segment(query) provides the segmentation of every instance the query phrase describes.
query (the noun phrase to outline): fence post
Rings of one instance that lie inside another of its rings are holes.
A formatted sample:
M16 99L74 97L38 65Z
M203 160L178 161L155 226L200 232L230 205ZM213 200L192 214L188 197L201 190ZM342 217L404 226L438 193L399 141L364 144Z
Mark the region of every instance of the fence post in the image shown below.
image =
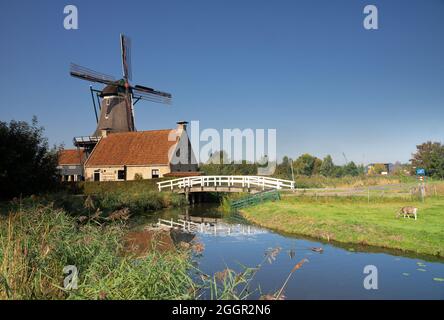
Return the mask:
M170 221L171 225L171 228L173 228L173 218L171 218L171 223Z

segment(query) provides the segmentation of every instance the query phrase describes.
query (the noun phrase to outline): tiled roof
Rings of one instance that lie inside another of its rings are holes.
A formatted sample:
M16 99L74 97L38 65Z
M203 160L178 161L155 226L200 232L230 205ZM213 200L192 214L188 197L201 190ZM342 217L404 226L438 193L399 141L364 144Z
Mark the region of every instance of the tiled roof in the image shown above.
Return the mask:
M168 153L170 149L177 141L169 141L169 134L175 129L167 129L165 130L158 130L134 132L117 133L113 133L101 139L94 149L85 166L130 165L169 165Z
M65 149L67 150L62 150L59 152L58 163L60 165L80 165L81 163L81 159L83 159L84 155L84 150L82 149L79 150L75 149Z

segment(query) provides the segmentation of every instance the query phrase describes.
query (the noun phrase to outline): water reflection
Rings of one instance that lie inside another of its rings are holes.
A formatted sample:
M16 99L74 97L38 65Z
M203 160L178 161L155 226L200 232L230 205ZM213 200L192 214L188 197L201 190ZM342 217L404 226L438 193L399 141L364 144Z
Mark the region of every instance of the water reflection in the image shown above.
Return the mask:
M280 289L296 262L305 258L309 261L294 273L285 288L284 295L289 299L444 299L444 282L439 280L444 278L444 264L440 262L427 261L423 259L396 256L388 253L366 252L361 248L348 250L331 244L276 233L266 229L252 226L240 216L223 217L214 205L193 206L187 210L166 210L156 213L139 216L135 222L137 228L156 222L158 218L169 219L177 219L182 215L198 219L203 217L217 220L218 224L228 226L237 231L230 234L198 232L197 236L205 247L204 252L197 258L198 268L206 274L213 274L229 268L239 272L246 266L254 267L260 264L268 250L275 248L281 248L272 261L265 262L255 276L252 284L252 288L261 288L250 297L256 300L260 295L273 293ZM375 265L378 271L378 290L366 290L363 285L365 275L363 271L366 265ZM255 232L243 232L249 228Z

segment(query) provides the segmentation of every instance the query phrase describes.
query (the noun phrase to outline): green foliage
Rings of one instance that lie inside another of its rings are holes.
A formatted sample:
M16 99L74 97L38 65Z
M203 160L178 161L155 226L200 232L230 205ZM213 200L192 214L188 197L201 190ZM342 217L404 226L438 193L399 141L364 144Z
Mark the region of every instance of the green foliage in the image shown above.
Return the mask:
M316 160L317 158L308 154L303 154L295 161L293 163L294 170L295 174L302 175L310 176L314 174L315 172L314 173L315 166L317 161Z
M413 154L412 163L412 167L418 167L426 169L426 174L433 177L437 178L444 179L444 146L439 142L433 142L429 141L417 146L417 150L415 154Z
M332 157L328 155L322 160L309 154L302 154L296 161L292 161L286 156L284 157L282 162L277 165L274 177L279 178L292 180L291 164L293 163L293 168L294 174L300 178L301 176L314 177L318 176L329 177L334 177L338 178L348 176L354 177L365 174L365 169L363 165L357 166L354 162L350 162L343 166L338 166L333 163Z
M10 123L0 122L0 197L5 198L10 198L15 196L35 194L47 191L55 187L57 183L57 149L49 149L47 140L43 135L44 128L38 126L36 117L34 117L31 124L21 121L11 121Z
M100 209L110 211L121 209L127 207L133 212L157 210L168 207L179 207L187 205L187 201L183 195L169 192L159 192L157 188L157 183L162 179L148 179L150 180L129 181L95 182L83 182L79 183L79 188L84 195L92 197ZM63 206L65 208L69 209L69 207Z
M349 176L357 176L361 173L359 169L353 161L352 161L348 163L343 167L344 173L344 175Z
M220 164L215 163L211 163L201 164L199 168L201 172L205 175L256 175L258 166L255 164L247 163L245 160L241 163L218 163Z
M326 177L329 177L333 175L334 169L334 164L331 156L329 155L327 155L323 160L320 169L320 174Z

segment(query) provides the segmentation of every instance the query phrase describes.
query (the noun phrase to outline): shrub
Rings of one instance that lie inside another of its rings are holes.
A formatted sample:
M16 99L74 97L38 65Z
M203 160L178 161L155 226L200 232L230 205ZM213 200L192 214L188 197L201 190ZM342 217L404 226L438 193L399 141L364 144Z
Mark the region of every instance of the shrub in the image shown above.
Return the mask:
M8 124L0 121L0 197L8 199L16 196L36 194L52 189L57 185L57 149L49 149L47 140L43 135L43 128L38 126L35 116L31 124L21 121L12 121Z

